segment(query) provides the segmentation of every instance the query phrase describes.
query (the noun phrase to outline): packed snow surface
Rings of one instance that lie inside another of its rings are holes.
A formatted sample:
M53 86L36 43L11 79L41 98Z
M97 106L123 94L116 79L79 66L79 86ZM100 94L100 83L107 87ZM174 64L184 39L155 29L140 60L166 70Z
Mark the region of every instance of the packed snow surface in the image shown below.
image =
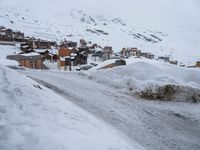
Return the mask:
M180 87L179 93L180 94L173 98L179 101L190 101L192 98L191 94L193 89L195 91L193 97L195 94L199 102L200 98L199 96L200 90L200 76L199 78L200 70L197 68L185 68L174 65L153 60L134 58L132 57L126 60L127 66L118 67L110 69L100 70L96 71L95 67L89 74L90 78L99 82L118 89L122 89L127 90L131 93L139 93L146 90L155 90L160 87L168 85L172 85ZM105 65L115 61L114 60L111 60L101 63ZM100 67L98 65L96 68L97 69L101 68L102 66L100 63ZM181 92L181 88L184 90Z
M193 150L200 150L200 114L199 103L189 103L180 98L180 102L147 101L136 96L130 89L130 87L142 90L143 88L151 83L155 86L171 83L188 87L199 88L199 70L193 69L180 68L176 66L168 64L164 64L159 62L150 62L147 60L133 59L135 60L129 60L129 65L111 69L86 72L63 72L54 70L44 71L26 70L21 72L31 77L39 83L49 88L80 107L88 111L97 117L112 125L122 133L130 138L133 143L137 142L148 150L167 150L171 149L184 150L192 149Z
M92 115L73 104L71 102L32 80L24 75L0 65L0 142L0 149L5 150L62 150L110 150L122 150L145 149L136 142L130 144L129 140L109 125L98 119L97 119Z
M12 65L17 66L18 64L18 62L11 60L6 59L7 55L13 55L18 52L20 52L19 47L14 46L0 45L0 64L3 65L10 65L14 66Z

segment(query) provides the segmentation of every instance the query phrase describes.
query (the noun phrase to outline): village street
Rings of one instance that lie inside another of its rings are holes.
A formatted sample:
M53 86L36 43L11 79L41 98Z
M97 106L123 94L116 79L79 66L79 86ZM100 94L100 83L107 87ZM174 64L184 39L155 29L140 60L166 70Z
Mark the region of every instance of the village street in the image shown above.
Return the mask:
M165 103L159 102L138 100L132 96L124 93L117 89L114 89L105 85L95 82L88 78L87 74L73 72L71 73L51 71L38 71L29 70L21 72L35 80L39 83L49 88L54 92L69 100L83 109L89 112L98 118L113 126L123 134L129 140L136 141L147 149L156 150L169 150L167 149L186 150L191 149L196 150L200 150L200 123L199 119L195 117L195 113L193 110L197 109L195 105L183 103Z

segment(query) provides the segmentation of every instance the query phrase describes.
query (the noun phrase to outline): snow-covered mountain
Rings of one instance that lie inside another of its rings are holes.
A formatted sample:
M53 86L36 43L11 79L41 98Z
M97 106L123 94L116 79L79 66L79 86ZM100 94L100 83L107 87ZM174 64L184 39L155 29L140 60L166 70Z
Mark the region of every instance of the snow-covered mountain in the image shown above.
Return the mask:
M105 0L96 0L98 1L86 0L82 1L78 0L71 1L67 0L47 1L49 0L1 0L0 5L0 24L10 28L20 30L31 36L54 40L61 40L65 38L71 40L79 41L80 38L83 38L94 43L97 43L103 46L108 45L112 45L115 51L120 51L122 47L137 47L143 51L151 52L158 56L161 55L171 55L173 59L177 59L181 62L188 63L192 63L200 58L200 37L200 20L198 16L200 13L200 4L198 0L165 0L167 1L154 0L150 1L146 0L130 0L118 1L110 0L109 2Z

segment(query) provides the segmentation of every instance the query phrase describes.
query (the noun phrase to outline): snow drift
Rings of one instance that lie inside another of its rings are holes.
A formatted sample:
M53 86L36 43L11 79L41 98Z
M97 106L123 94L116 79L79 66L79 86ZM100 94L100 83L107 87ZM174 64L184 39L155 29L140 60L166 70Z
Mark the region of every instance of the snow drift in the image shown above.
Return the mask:
M55 94L51 91L28 78L26 76L9 69L0 65L0 149L5 150L46 150L95 150L119 150L117 149L124 150L143 149L142 147L135 142L130 145L123 138L123 136L110 126L95 118L90 114L84 111L65 99Z
M183 68L173 65L159 62L150 60L144 60L132 58L127 61L129 65L115 68L111 69L95 71L90 73L89 78L96 80L99 82L106 84L115 88L128 90L129 93L135 94L143 98L152 100L155 99L169 101L186 101L195 102L200 101L200 80L199 73L200 75L200 70L194 69Z

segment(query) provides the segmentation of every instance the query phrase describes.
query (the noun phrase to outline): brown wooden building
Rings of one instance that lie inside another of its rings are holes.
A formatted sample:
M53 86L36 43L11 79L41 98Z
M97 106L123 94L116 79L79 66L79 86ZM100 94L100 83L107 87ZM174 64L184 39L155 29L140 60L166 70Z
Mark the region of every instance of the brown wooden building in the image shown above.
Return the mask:
M43 60L41 55L36 53L32 53L28 54L24 54L10 55L7 56L7 59L14 60L18 61L19 65L22 66L27 67L25 68L40 69L44 69Z
M58 68L61 70L71 70L71 67L74 66L80 65L87 64L87 52L85 51L81 51L78 49L73 48L69 48L61 47L58 51L58 56L59 58L57 62L58 62Z
M71 61L70 56L71 52L70 49L63 47L61 47L58 51L58 56L59 58L57 62L58 64L58 68L61 70L67 70L67 69L71 70Z
M196 67L199 67L200 69L200 61L197 61L196 63Z
M188 68L196 68L194 67L200 68L200 61L198 61L197 60L196 65L192 66L188 66Z

